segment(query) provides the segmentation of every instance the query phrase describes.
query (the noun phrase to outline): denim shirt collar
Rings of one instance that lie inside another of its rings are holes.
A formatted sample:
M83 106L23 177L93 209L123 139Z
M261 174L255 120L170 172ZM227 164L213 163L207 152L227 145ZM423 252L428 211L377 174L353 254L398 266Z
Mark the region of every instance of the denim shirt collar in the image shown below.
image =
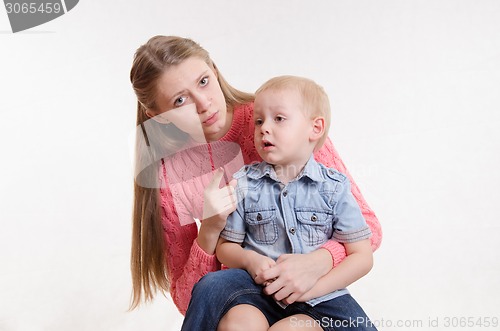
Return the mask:
M299 180L303 177L307 177L314 181L319 182L323 182L326 180L320 170L319 164L315 160L313 155L311 155L304 168L301 172L293 181ZM259 179L266 176L275 181L280 182L278 178L272 165L264 161L254 167L250 168L247 174L249 178L255 179Z

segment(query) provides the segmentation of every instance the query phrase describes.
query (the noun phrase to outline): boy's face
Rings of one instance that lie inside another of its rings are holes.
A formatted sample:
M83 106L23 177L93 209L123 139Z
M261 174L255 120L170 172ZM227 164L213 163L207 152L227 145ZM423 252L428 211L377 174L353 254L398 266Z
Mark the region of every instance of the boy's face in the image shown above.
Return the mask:
M266 90L257 94L254 103L254 117L255 125L254 140L257 151L264 161L274 165L281 165L302 167L309 158L314 148L314 144L310 139L313 129L313 120L305 115L303 108L303 103L299 92L292 89L285 89L283 90Z

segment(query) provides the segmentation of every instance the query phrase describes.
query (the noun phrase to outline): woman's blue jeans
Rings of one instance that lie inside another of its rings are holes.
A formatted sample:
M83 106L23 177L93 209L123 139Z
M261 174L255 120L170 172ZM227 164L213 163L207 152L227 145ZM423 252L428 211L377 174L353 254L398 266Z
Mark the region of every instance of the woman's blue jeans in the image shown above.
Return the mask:
M270 325L283 318L298 314L304 314L312 317L315 322L325 330L343 331L348 330L377 330L357 302L348 294L335 298L312 307L304 303L295 303L284 309L277 305L273 298L264 294L260 285L255 284L251 277L246 271L239 269L229 269L210 273L206 275L194 286L190 303L182 327L182 331L216 331L219 321L231 308L239 304L248 304L257 307L266 317ZM292 317L291 324L295 322Z

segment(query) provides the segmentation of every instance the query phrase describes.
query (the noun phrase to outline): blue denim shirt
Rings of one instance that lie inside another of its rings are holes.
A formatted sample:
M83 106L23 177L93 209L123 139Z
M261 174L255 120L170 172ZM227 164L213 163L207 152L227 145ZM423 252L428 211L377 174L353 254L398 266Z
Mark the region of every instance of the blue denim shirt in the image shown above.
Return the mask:
M220 236L232 242L241 243L244 248L252 250L276 260L281 254L294 253L304 254L316 250L331 238L344 244L370 238L371 232L351 191L350 182L346 176L317 162L311 156L300 175L286 185L279 181L272 165L263 162L245 166L232 176L238 181L236 192L238 199L237 209L228 217L225 229ZM312 300L307 303L313 305L347 293L345 289Z

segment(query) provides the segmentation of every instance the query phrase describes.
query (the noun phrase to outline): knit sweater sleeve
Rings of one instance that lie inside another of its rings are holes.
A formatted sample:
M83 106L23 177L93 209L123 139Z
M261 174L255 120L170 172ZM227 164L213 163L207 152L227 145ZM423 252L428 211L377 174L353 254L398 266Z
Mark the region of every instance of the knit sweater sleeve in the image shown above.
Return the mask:
M314 154L316 160L328 167L331 167L346 175L349 179L351 183L351 190L361 210L366 222L370 228L372 233L371 240L371 245L373 252L380 246L382 238L382 229L377 217L373 211L366 202L357 185L351 176L346 167L332 143L330 139L328 138L322 148ZM330 240L321 247L326 249L331 253L334 263L334 267L338 265L346 256L345 249L343 245L333 240Z
M200 248L196 240L198 233L198 229L195 223L184 225L180 224L171 192L166 184L166 177L164 173L161 176L162 183L160 191L161 203L161 214L164 233L165 247L166 251L165 255L170 285L170 293L174 303L180 312L184 315L190 302L192 288L199 279L208 273L220 269L220 264L217 260L215 255L209 255Z

